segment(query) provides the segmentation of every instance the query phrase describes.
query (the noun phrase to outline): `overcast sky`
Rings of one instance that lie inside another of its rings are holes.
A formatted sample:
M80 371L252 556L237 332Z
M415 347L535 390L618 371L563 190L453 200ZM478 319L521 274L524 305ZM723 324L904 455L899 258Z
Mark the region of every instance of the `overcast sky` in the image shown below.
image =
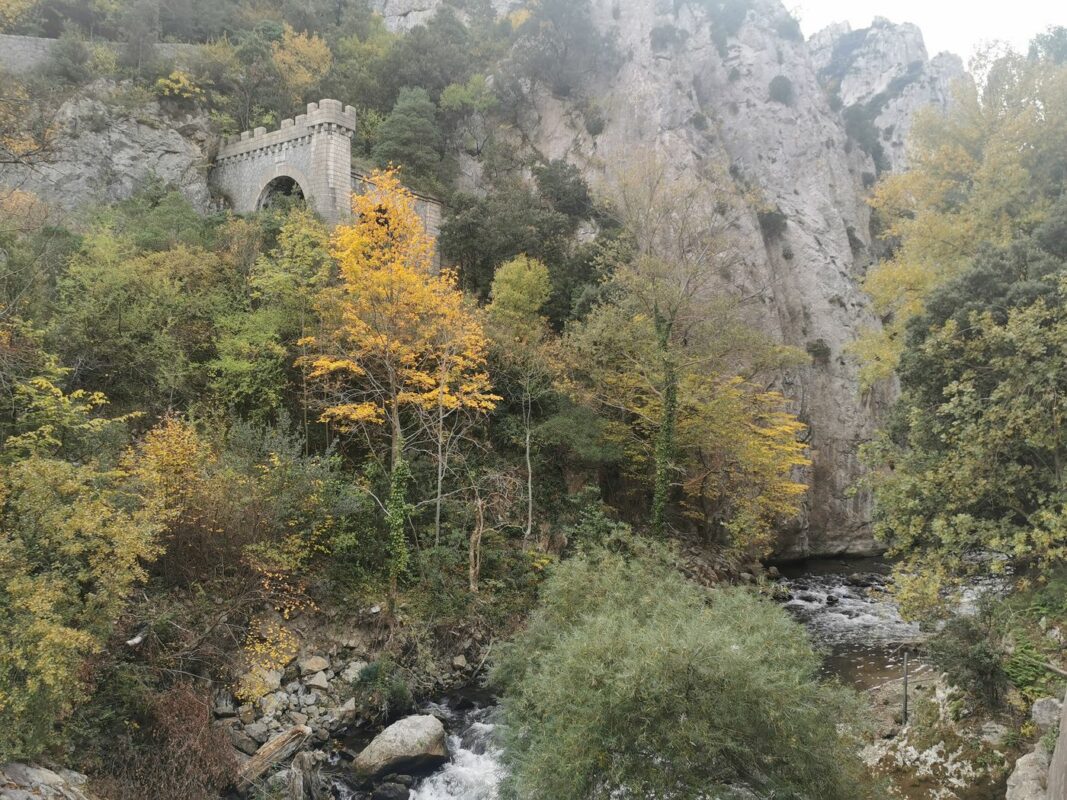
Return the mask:
M1053 25L1067 25L1067 2L1052 0L784 0L800 20L803 31L808 36L833 22L847 20L853 28L868 27L874 16L883 16L895 22L913 22L921 28L930 55L946 50L956 53L966 62L980 43L992 40L1004 40L1024 51L1031 37Z

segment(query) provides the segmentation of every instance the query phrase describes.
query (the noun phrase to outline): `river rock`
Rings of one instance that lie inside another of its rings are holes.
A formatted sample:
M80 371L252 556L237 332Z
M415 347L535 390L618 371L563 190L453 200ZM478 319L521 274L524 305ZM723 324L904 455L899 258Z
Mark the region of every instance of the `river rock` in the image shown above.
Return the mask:
M228 734L234 747L241 752L247 755L254 755L260 745L245 732L245 731L238 727L233 727L228 730Z
M94 796L88 793L84 787L88 779L84 775L65 769L54 770L34 765L10 762L0 765L0 796L6 800L94 800Z
M397 772L414 773L427 772L446 762L449 757L444 726L436 717L429 715L414 715L392 724L379 734L355 759L354 765L357 772L373 777Z
M1059 723L1062 706L1061 701L1053 697L1045 697L1037 700L1033 705L1031 711L1031 718L1040 732L1044 733L1056 727Z
M408 800L409 796L409 788L399 783L383 783L378 786L372 795L371 800Z
M262 721L258 721L245 726L245 733L254 740L261 744L267 741L269 737L269 730L267 724Z

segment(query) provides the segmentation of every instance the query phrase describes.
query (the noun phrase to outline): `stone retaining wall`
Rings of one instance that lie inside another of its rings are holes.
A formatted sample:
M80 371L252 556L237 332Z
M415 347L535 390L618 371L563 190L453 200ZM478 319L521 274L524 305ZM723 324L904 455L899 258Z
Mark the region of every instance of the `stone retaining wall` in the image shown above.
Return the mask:
M40 37L0 34L0 69L15 74L26 73L48 62L52 50L60 40ZM178 62L198 51L200 45L180 43L157 43L155 47L156 53L162 60ZM109 47L118 52L125 45L115 42L97 41L87 44Z

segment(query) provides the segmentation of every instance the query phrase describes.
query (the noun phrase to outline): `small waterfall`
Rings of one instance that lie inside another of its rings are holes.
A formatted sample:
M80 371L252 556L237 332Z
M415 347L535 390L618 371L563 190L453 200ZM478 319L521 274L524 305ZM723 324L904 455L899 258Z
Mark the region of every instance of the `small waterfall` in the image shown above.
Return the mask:
M449 737L449 745L452 756L451 761L435 773L419 783L411 793L411 800L497 800L499 786L505 774L498 745L494 739L495 724L491 721L495 708L476 708L461 712L441 704L433 704L425 711L446 719L450 729L454 731Z

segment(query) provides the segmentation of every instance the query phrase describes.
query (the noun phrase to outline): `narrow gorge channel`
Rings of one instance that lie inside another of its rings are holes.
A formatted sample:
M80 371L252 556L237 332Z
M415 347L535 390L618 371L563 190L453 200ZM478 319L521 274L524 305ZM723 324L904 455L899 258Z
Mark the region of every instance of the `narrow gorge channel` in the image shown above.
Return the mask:
M885 591L889 566L879 559L852 559L844 560L811 560L781 567L779 602L807 628L817 649L824 654L823 675L829 679L836 678L860 691L880 692L902 683L905 650L911 652L921 636L919 625L904 621L890 595ZM423 706L420 712L435 715L446 724L451 761L418 783L411 789L408 800L498 800L498 788L505 775L500 746L495 736L493 699L476 691L449 696ZM366 800L371 796L351 787L340 777L335 785L339 800ZM929 673L930 667L912 657L908 672L917 679Z

